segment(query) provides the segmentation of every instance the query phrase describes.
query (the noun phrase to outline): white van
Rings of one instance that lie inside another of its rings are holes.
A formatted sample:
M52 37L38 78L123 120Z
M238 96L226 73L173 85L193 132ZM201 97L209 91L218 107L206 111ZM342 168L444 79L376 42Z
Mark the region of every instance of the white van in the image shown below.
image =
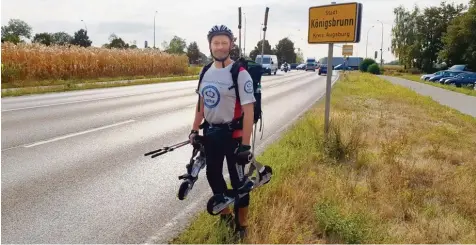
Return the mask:
M264 54L263 57L263 64L261 61L261 55L257 55L255 62L261 64L264 69L264 72L270 74L268 75L276 74L279 68L278 65L278 60L276 55L270 55Z

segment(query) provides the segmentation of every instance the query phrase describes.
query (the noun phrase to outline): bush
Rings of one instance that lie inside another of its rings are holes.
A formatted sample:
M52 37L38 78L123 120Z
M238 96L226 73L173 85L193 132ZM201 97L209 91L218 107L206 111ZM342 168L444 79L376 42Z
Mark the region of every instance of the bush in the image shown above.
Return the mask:
M405 69L405 73L416 74L421 74L422 72L420 69L416 68L410 68L406 70Z
M360 71L365 72L367 72L369 66L373 64L376 64L376 61L372 59L368 58L365 58L367 59L364 59L362 63L360 65Z
M375 64L371 64L368 68L367 72L374 74L380 74L380 68L378 64L374 63Z

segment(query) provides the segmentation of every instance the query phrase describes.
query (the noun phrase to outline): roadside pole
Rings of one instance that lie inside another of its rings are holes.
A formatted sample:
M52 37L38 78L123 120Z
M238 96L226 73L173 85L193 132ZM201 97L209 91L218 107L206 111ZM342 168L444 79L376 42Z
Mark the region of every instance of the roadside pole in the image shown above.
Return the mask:
M355 2L337 4L333 2L329 5L314 6L309 8L308 44L328 44L327 71L325 110L325 118L324 129L326 140L328 136L330 120L330 107L333 66L333 57L334 43L360 43L360 37L362 10L362 4Z
M261 47L261 64L263 64L264 46L265 39L267 27L268 16L269 8L270 7L266 7L265 14L265 16L264 23L262 31L263 29L262 49Z

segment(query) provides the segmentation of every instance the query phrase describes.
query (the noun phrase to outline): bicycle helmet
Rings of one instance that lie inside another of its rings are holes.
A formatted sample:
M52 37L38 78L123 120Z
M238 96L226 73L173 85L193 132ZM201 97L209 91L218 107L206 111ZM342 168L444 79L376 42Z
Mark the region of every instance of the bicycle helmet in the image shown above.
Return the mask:
M212 38L217 35L227 35L230 39L231 43L233 41L234 37L232 32L229 28L224 25L219 25L221 26L214 25L208 33L207 37L210 44Z
M229 37L230 39L230 43L232 43L234 39L233 33L232 32L229 28L224 25L219 25L221 26L214 25L208 33L207 38L208 39L211 56L217 61L221 61L222 62L222 66L225 67L224 61L230 56L231 50L231 46L227 56L222 59L217 59L219 58L214 57L211 49L211 41L214 36L219 35L225 35Z

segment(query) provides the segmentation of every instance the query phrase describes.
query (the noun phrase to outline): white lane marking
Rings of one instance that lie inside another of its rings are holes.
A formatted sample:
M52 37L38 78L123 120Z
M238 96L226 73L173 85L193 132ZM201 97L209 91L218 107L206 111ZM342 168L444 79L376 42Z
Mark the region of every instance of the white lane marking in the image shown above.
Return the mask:
M97 101L103 100L114 99L124 97L128 97L142 95L148 95L156 93L167 92L175 92L181 90L186 90L190 88L184 88L182 89L176 89L168 91L169 90L163 90L146 93L141 93L143 92L128 94L120 95L116 96L104 97L93 99L77 100L66 102L42 105L26 107L10 109L3 110L0 112L6 112L23 110L39 108L48 107L52 106L63 105L79 103Z
M148 238L144 244L155 244L159 242L164 243L167 241L160 241L164 240L164 236L168 238L172 236L166 234L171 232L176 225L181 221L179 220L184 220L195 208L196 210L197 205L205 201L205 199L210 197L203 195L195 201L190 204L184 208L184 210L175 216L167 223L154 235ZM292 120L288 121L285 125L281 126L275 133L270 135L261 141L257 147L257 152L260 153L263 151L266 146L271 141L278 137L283 131L294 123L307 111L314 106L316 102L323 98L326 92L325 93L325 89L314 101L307 106L295 116ZM332 86L340 77L340 73L336 73L334 81L330 81ZM223 179L227 180L230 174L225 174ZM177 232L182 232L181 230Z
M148 93L143 93L143 92L128 94L120 95L116 96L104 97L93 99L77 100L66 102L57 103L42 105L26 107L17 108L9 109L2 110L1 112L6 112L23 110L39 108L54 106L61 105L73 104L77 103L88 102L96 101L126 97L141 95L147 95L155 93L168 92L173 92L181 90L186 90L191 88L185 87L184 88L180 88L169 90L161 90ZM267 81L271 81L281 79L279 78L274 78ZM296 77L300 77L302 76L296 75ZM290 77L291 78L295 76Z
M31 144L25 145L22 147L28 148L44 144L73 137L89 133L105 129L121 125L133 122L136 120L128 120L126 121L125 121L100 127L87 130L58 137L43 141L41 141Z

